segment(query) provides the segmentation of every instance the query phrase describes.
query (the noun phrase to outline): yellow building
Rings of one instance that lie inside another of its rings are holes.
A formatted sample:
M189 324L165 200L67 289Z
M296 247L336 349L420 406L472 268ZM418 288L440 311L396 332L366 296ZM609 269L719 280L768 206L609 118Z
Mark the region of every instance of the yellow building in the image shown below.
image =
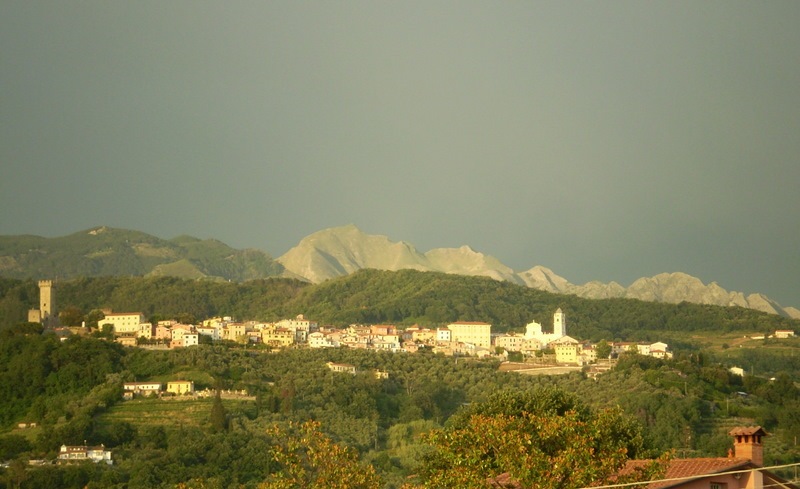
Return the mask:
M105 325L109 324L113 326L114 335L131 335L135 337L140 334L140 324L145 323L145 316L140 312L129 312L127 313L112 313L108 314L102 319L98 323L101 329Z
M295 338L295 332L290 329L270 325L261 330L261 340L266 345L276 347L286 347L294 344Z
M580 345L569 343L562 343L554 346L557 364L567 364L578 365L580 355L582 352L582 346Z
M436 339L436 331L426 328L424 329L419 329L412 332L412 340L416 342L429 343L434 343Z
M480 322L456 322L448 325L447 327L451 332L451 336L450 341L455 342L469 343L473 345L487 348L491 348L491 324Z
M194 385L193 381L168 381L167 384L167 392L172 393L177 395L190 394L194 393Z

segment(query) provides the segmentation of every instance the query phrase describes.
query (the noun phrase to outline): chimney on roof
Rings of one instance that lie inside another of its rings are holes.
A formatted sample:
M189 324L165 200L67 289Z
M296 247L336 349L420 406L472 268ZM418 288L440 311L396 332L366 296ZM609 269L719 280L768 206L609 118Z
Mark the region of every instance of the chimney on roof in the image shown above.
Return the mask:
M736 427L728 433L734 437L734 449L736 458L743 458L751 460L756 465L763 466L763 450L762 437L770 436L759 426L753 427Z

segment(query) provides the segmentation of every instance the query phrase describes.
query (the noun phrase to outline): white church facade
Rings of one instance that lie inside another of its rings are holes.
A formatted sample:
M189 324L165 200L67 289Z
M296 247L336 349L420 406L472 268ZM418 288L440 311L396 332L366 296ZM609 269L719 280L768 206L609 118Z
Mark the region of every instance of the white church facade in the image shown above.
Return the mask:
M561 308L558 308L553 317L553 333L544 333L541 324L534 321L526 325L525 336L526 340L535 340L539 342L543 348L547 348L549 344L567 337L566 326L566 317Z

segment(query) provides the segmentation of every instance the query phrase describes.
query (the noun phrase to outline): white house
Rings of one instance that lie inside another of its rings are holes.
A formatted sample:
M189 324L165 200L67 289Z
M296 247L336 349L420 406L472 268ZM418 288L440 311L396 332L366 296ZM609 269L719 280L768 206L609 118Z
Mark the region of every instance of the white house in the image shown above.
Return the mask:
M144 395L151 394L156 394L160 392L162 388L162 384L158 382L127 382L123 384L123 388L124 392L128 392L132 394L140 394Z
M95 463L104 462L109 465L113 464L111 456L111 451L105 449L104 445L91 447L89 446L72 446L62 445L58 455L58 463L65 463L85 461L91 461Z
M213 341L217 341L221 339L221 326L211 325L208 326L204 325L202 326L197 326L196 330L198 334L210 337Z
M311 348L325 348L334 347L338 346L338 342L336 343L332 340L330 335L318 331L308 334L308 346Z
M185 333L183 336L183 347L195 346L199 345L199 333Z
M731 367L727 370L731 373L738 376L743 377L745 372L743 368L739 367Z

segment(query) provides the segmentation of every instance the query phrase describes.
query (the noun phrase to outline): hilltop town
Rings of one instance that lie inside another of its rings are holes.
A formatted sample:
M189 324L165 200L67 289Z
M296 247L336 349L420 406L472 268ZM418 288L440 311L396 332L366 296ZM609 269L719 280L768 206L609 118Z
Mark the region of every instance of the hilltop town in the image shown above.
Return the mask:
M402 329L390 324L353 324L345 328L323 326L302 314L275 322L237 321L230 317L216 317L204 319L195 324L182 323L174 319L148 322L143 312L123 312L103 311L104 317L98 320L96 331L125 346L153 349L175 349L222 341L270 349L293 348L353 348L412 353L427 350L449 356L494 357L520 360L537 357L553 365L585 365L629 351L659 358L671 358L667 343L660 342L650 343L609 342L598 350L598 344L580 340L567 335L567 315L559 308L553 313L552 332L545 332L542 323L532 321L524 326L524 333L493 334L491 323L475 321L459 321L435 328L413 326ZM49 325L63 338L73 334L92 334L91 327L59 327L57 323L56 293L51 280L39 281L40 297L40 308L29 311L29 321Z
M236 321L229 317L218 317L206 319L197 324L182 324L172 319L154 323L146 322L143 313L110 313L99 322L105 330L112 329L114 341L123 345L154 349L168 349L192 347L204 342L230 341L243 345L273 349L288 348L353 348L414 353L424 349L450 356L457 355L481 358L493 356L525 358L547 356L557 365L586 365L598 360L597 344L579 340L566 335L566 314L559 309L554 314L554 333L544 333L542 325L534 321L525 326L525 334L492 334L492 324L484 322L455 322L436 328L413 326L403 329L387 324L368 325L354 324L344 328L325 327L301 314L294 318L274 322ZM609 350L600 358L607 358L632 349L640 354L669 359L668 345L662 342L650 343L608 342Z

